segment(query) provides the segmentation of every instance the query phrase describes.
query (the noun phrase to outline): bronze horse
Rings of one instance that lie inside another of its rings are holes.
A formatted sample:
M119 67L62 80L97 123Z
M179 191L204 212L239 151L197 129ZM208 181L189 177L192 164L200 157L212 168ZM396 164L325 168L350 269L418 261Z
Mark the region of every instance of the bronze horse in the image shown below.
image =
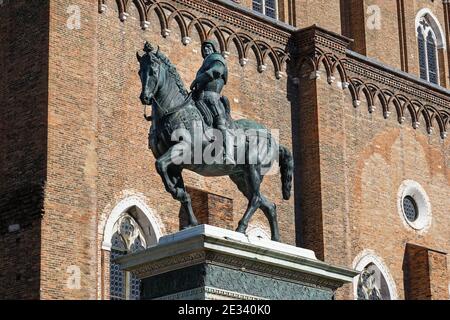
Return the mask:
M191 134L195 135L193 123L199 122L203 124L204 128L208 129L202 114L190 97L176 69L166 56L159 51L155 51L148 43L146 47L153 50L147 50L143 56L137 55L140 66L139 74L142 84L142 92L140 98L143 105L152 107L152 116L147 118L152 121L149 137L149 145L156 159L156 170L162 178L165 188L173 197L181 203L189 219L189 227L198 225L191 203L191 199L185 188L182 176L183 169L187 169L204 176L229 176L239 189L249 201L248 207L237 228L238 232L245 233L251 218L258 208L262 210L270 224L272 241L280 241L280 237L277 220L276 205L268 200L259 190L264 177L263 171L278 161L280 167L283 198L289 201L291 194L293 171L293 157L287 148L274 142L267 129L263 126L251 120L239 120L233 122L233 126L246 132L250 130L265 130L269 139L268 144L272 147L261 154L260 149L250 147L248 138L245 142L245 162L231 164L219 163L207 164L203 162L197 165L194 161L181 163L173 160L178 148L183 141L173 141L173 132L181 127ZM205 133L201 139L201 147L203 151L211 145L211 140ZM250 162L249 159L258 159Z

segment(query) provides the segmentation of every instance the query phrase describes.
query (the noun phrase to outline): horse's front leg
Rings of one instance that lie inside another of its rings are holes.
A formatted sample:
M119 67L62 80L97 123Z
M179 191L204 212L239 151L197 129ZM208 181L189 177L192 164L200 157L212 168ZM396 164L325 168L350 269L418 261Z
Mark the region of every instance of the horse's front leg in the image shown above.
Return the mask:
M193 227L198 225L198 221L193 211L191 198L185 187L183 179L181 173L182 173L182 169L180 168L175 174L177 180L176 185L177 192L176 195L175 199L179 201L182 205L185 212L188 215L189 223L185 228L188 228Z
M156 169L158 173L161 177L165 187L166 191L173 195L174 196L176 193L175 182L170 179L174 177L169 176L169 168L171 167L172 163L171 151L169 148L169 151L159 158L157 160L155 164Z
M174 162L175 158L173 153L175 148L170 148L167 152L156 161L156 168L162 179L166 189L172 196L176 200L180 202L188 215L189 221L189 227L198 225L198 222L194 214L190 197L186 190L181 174L182 170L182 165L177 163L176 165Z

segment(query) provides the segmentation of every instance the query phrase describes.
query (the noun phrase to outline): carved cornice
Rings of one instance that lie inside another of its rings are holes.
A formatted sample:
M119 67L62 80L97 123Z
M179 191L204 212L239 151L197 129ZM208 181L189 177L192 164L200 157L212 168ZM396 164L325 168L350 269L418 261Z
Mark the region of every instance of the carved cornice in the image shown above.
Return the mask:
M188 7L200 13L217 19L222 22L248 32L257 36L257 37L269 40L283 46L287 45L291 37L292 30L282 30L280 27L272 26L268 20L264 21L259 21L251 17L241 14L235 10L231 10L222 6L218 6L214 1L208 0L172 0L175 2Z
M198 252L194 252L186 255L177 256L162 260L151 264L147 264L130 269L137 277L141 279L155 276L156 275L169 272L175 270L198 264L206 261L206 253L202 251Z
M437 128L442 139L446 138L450 129L450 92L445 89L427 83L413 76L388 67L376 61L367 58L348 50L342 51L345 44L343 37L316 27L298 31L296 43L305 44L304 48L299 50L299 54L295 68L295 73L303 82L305 78L316 79L320 77L320 70L324 69L327 77L328 83L333 84L338 76L343 89L348 90L351 95L354 107L360 107L362 98L366 100L370 114L377 111L377 104L386 119L395 111L399 123L404 124L407 112L412 120L411 124L414 129L418 129L422 123L426 128L428 133L432 134Z
M166 296L154 299L155 300L167 300L171 301L176 300L200 300L204 299L211 300L222 300L226 299L239 300L253 301L262 300L267 300L267 299L250 295L240 293L211 287L201 287L195 289L189 290Z
M335 290L344 284L341 281L333 280L286 269L263 263L247 260L240 257L236 257L229 255L206 251L200 251L173 257L166 258L156 262L135 267L128 269L141 279L152 277L161 274L185 268L194 265L205 263L212 264L243 271L271 277L276 279L285 280L298 283L306 286L318 288L328 288Z
M209 1L201 0L173 0L169 1L149 0L116 0L120 19L124 22L127 18L130 5L134 5L139 13L142 28L146 29L152 23L158 23L161 27L161 35L165 37L169 36L174 27L178 27L181 34L181 42L187 46L191 41L192 32L197 32L202 41L215 36L225 57L229 54L230 48L234 44L239 57L240 64L244 66L247 62L252 51L255 57L259 72L265 71L269 59L272 62L277 79L281 79L291 55L285 50L288 46L291 33L287 31L238 13L236 11ZM107 0L99 0L99 12L103 13L106 9ZM153 10L159 21L149 21Z
M321 68L325 69L327 80L331 85L339 77L342 87L350 93L355 107L360 107L362 97L366 99L370 113L375 112L378 104L384 117L388 118L395 111L399 123L403 124L407 120L405 116L408 112L412 120L411 125L416 129L424 125L430 135L437 129L444 140L450 128L450 92L427 83L417 78L366 58L348 50L351 40L347 38L316 26L296 31L269 21L263 21L234 8L223 5L225 0L217 2L210 0L116 0L120 19L125 22L131 3L135 6L139 12L142 28L146 29L150 23L158 23L161 27L161 36L168 37L173 27L179 28L183 45L189 45L193 31L197 32L201 40L213 37L217 39L225 56L229 53L230 47L234 45L239 56L240 64L244 66L253 51L260 73L266 69L266 63L270 60L274 67L276 78L281 79L291 55L295 57L294 72L290 71L294 79L304 77L306 71L310 79L317 79ZM113 0L99 0L99 13L106 11L106 4ZM151 11L155 11L158 21L149 21Z
M206 262L212 264L243 271L270 277L276 279L294 282L307 286L321 289L328 288L335 290L343 285L342 282L312 275L297 272L287 269L277 267L269 264L265 264L227 255L211 252L207 252L206 257Z
M303 55L315 52L315 48L319 48L333 51L333 52L344 56L349 46L353 41L353 40L322 28L314 24L313 26L299 30L294 34L295 52L296 55Z

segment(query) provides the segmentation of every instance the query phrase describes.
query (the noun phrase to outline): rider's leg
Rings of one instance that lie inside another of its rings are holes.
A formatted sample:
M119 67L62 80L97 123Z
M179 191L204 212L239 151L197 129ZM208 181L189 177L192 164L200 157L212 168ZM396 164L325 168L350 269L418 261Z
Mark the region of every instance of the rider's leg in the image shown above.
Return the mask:
M236 163L234 159L234 147L232 139L229 139L228 129L226 125L226 120L223 118L218 118L216 122L216 126L221 132L223 138L224 152L224 158L225 164L233 165L237 164Z

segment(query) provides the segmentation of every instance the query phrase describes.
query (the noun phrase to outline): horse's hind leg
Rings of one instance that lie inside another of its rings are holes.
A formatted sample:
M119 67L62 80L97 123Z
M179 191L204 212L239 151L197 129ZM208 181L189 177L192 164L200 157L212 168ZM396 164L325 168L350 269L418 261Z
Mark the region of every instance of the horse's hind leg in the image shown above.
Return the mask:
M268 200L267 199L266 197L262 195L261 210L263 211L269 222L271 230L271 237L273 241L275 241L279 242L280 240L279 229L278 225L276 209L276 205Z
M248 207L243 217L240 221L238 227L236 231L245 234L250 220L255 212L261 205L262 200L260 192L260 185L262 181L260 175L256 166L249 166L249 170L245 174L245 179L239 181L239 188L244 194L248 198L249 202Z

